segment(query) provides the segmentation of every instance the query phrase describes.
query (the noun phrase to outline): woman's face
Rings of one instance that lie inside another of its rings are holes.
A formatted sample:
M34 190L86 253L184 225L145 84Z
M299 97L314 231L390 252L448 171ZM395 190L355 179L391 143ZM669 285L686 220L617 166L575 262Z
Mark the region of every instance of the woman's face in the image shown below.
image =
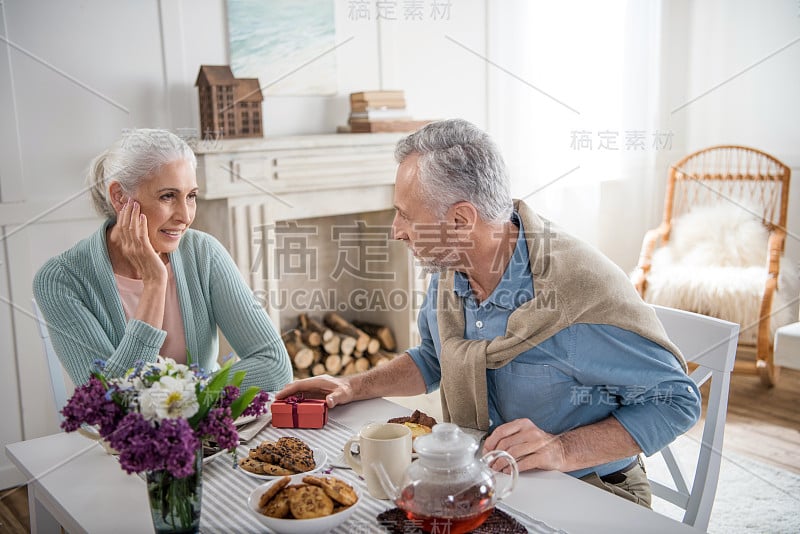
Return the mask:
M177 249L181 237L193 222L196 210L197 185L195 172L190 162L183 160L178 160L163 166L149 178L143 182L132 197L139 202L141 213L147 217L148 233L151 244L157 253L168 254Z

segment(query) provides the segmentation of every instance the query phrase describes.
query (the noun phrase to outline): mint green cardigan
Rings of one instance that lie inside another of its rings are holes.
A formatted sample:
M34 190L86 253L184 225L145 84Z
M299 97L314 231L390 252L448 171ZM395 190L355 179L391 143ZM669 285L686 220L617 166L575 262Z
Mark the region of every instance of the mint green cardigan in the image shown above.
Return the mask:
M105 359L107 375L120 376L140 360L150 362L155 361L167 333L139 320L126 320L106 247L106 230L113 221L109 220L94 234L63 253L48 260L35 276L33 284L34 295L47 323L55 351L75 384L83 384L90 378L94 360ZM206 370L214 369L218 352L218 325L240 359L232 368L248 372L242 386L254 385L268 391L276 391L292 380L291 365L283 343L265 312L255 299L229 254L217 240L208 234L190 229L182 236L178 249L170 255L184 325L187 349L193 360Z

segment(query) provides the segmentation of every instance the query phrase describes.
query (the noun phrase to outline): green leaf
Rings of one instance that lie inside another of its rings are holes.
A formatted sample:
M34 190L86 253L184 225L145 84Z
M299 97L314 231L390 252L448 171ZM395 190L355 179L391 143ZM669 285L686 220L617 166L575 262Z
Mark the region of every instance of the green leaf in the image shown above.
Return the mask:
M240 416L250 404L255 397L260 392L260 388L255 386L251 386L234 401L231 406L231 415L234 420Z
M238 387L236 388L240 388L244 378L246 375L246 371L240 370L242 371L237 371L231 379L229 383L229 384Z
M105 389L108 390L109 386L106 378L101 372L94 370L91 373L91 375L98 379Z
M232 361L228 361L217 371L207 384L206 390L221 392L228 383L228 379L231 367L233 363Z
M221 395L226 385L228 385L228 378L233 361L228 361L219 369L209 381L204 389L197 394L199 408L197 413L189 419L189 423L192 428L196 428L200 421L204 419L217 402Z

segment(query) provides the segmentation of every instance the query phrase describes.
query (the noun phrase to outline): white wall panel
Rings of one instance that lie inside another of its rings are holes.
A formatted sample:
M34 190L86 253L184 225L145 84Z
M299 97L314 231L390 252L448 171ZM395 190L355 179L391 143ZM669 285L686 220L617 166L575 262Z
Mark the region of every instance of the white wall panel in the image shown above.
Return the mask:
M688 79L686 100L676 103L675 107L691 102L675 114L684 115L687 123L687 152L718 144L741 144L762 150L778 158L792 168L786 250L786 259L800 264L800 190L798 186L800 161L800 102L797 97L800 91L800 8L794 0L767 0L760 2L741 0L690 2L688 39L691 52L686 65Z
M22 423L22 415L19 408L20 402L17 364L15 354L13 325L10 301L10 293L8 283L9 268L7 258L6 248L0 241L0 404L3 408L0 417L0 488L11 486L23 482L22 476L5 456L3 445L23 440ZM8 227L0 226L0 233L4 233Z

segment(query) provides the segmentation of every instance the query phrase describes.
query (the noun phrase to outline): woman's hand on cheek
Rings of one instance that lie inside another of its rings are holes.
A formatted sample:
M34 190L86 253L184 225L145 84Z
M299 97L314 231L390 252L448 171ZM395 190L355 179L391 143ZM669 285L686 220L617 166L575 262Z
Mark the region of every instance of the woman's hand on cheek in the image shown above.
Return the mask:
M138 272L144 282L165 282L167 278L167 268L159 255L154 249L149 238L146 216L141 212L139 203L129 198L126 204L120 212L119 221L123 253Z

